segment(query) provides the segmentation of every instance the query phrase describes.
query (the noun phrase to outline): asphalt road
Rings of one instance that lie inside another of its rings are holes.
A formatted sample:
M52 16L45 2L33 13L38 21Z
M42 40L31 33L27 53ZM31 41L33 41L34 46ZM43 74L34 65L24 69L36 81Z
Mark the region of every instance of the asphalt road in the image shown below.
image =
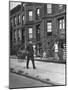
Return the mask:
M25 88L32 87L37 87L46 86L50 86L52 85L41 82L37 80L32 79L27 77L18 75L13 73L10 73L9 86L11 88L23 88L27 87Z

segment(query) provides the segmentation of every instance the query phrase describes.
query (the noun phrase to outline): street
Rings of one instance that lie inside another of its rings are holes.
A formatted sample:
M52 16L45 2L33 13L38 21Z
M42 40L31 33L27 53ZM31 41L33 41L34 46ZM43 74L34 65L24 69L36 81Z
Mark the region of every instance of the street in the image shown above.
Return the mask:
M10 68L13 68L15 72L21 72L22 75L32 77L43 81L53 83L54 86L54 84L57 85L55 84L61 85L65 85L65 64L50 63L45 62L35 61L36 69L33 69L31 60L29 63L29 69L26 68L26 60L12 59L10 59Z
M10 84L10 88L22 88L29 87L33 87L46 86L52 86L49 84L47 84L34 79L33 79L23 76L12 73L10 73L10 78L9 82Z

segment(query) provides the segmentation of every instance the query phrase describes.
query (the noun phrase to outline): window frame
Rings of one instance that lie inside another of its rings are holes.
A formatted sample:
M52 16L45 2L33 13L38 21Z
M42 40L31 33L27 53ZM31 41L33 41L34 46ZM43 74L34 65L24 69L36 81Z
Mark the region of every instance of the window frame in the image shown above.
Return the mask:
M40 8L37 8L36 11L36 15L40 16Z
M63 4L59 4L59 9L62 9L63 8Z
M52 32L52 21L47 21L47 33ZM49 24L51 25L48 25ZM49 28L50 28L50 29L49 30Z
M58 42L55 42L54 45L54 51L57 52L59 51L59 47Z
M18 29L18 33L17 31L18 37L18 41L21 41L22 40L22 36L21 29Z
M51 14L52 12L52 4L47 4L47 14Z
M32 21L33 19L33 12L34 11L30 10L28 12L29 21ZM32 15L30 15L30 12L32 12Z
M15 15L14 20L16 26L17 24L17 17Z
M21 15L19 13L18 18L18 24L22 23L21 22Z
M13 26L13 19L11 18L10 21L10 25L12 29Z
M23 14L22 19L22 25L24 23L25 17Z
M17 42L17 30L18 29L14 30L14 42Z
M62 19L59 19L59 30L61 30L65 29L65 22L64 18L60 18ZM60 23L60 21L61 21L61 22Z
M30 27L28 28L29 38L30 39L34 38L33 37L33 29L34 28ZM29 31L31 28L32 31L31 32Z
M40 41L40 24L36 25L36 37L37 41Z

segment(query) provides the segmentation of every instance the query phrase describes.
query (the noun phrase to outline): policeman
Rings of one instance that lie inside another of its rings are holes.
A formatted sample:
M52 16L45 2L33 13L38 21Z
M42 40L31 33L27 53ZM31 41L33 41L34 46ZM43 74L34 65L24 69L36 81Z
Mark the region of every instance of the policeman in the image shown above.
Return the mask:
M26 50L27 50L27 62L26 66L28 70L29 66L28 68L29 60L31 60L33 65L33 69L36 69L34 61L34 53L33 46L31 41L29 41L29 45L28 43Z

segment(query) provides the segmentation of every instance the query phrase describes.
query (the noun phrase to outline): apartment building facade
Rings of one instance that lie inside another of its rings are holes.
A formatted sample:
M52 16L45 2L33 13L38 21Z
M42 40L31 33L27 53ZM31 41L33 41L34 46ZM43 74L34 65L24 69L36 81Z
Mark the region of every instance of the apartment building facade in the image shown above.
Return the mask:
M59 60L65 60L66 56L66 5L58 4L54 4L38 3L33 3L25 2L21 2L21 5L16 6L14 9L10 10L10 54L12 55L16 54L20 47L23 46L23 48L26 48L28 44L29 41L32 41L33 45L35 49L35 55L38 56L43 56L43 52L45 51L46 53L46 57L54 57L55 53L56 50L58 53Z

